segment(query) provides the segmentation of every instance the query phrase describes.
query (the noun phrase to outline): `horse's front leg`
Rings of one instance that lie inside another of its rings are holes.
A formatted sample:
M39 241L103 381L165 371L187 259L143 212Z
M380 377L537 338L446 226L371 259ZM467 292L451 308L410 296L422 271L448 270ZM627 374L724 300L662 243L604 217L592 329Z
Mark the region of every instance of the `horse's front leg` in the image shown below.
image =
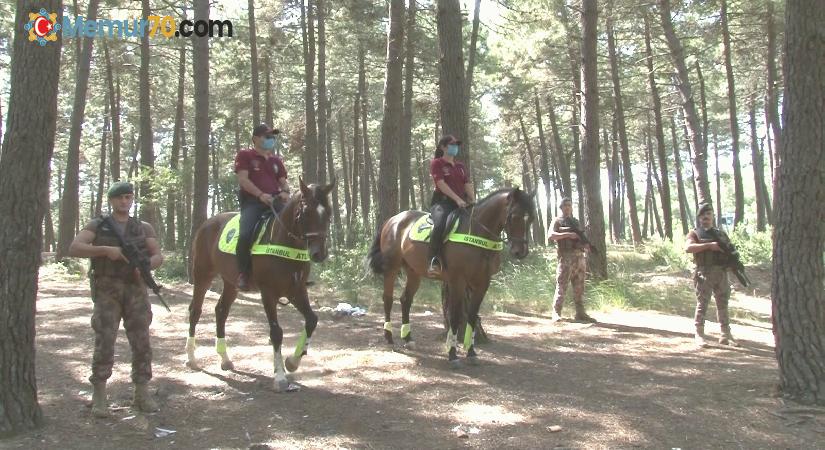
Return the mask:
M303 356L307 354L307 350L309 347L312 335L317 325L318 319L317 315L312 311L305 285L302 285L297 288L296 292L290 299L291 302L304 318L305 326L300 335L293 355L286 358L286 369L292 372L296 371L299 367Z
M466 352L467 362L474 365L478 363L477 356L475 349L475 341L476 329L478 325L478 315L481 304L489 287L489 278L487 280L477 284L470 289L470 298L469 309L467 312L467 319L464 340L464 348Z
M278 297L273 293L262 287L262 300L269 326L270 339L273 349L274 374L273 387L276 392L286 392L289 388L290 384L286 376L286 372L282 353L283 331L278 322L277 311Z
M228 355L227 347L225 337L225 325L232 305L236 299L238 291L235 285L224 280L224 289L215 307L216 321L216 344L215 342L216 353L221 357L221 370L234 370L234 365Z
M457 355L457 338L458 330L463 314L463 303L466 287L466 281L461 277L456 277L447 281L447 303L449 314L449 327L447 331L446 348L450 365L454 368L458 368L462 366Z

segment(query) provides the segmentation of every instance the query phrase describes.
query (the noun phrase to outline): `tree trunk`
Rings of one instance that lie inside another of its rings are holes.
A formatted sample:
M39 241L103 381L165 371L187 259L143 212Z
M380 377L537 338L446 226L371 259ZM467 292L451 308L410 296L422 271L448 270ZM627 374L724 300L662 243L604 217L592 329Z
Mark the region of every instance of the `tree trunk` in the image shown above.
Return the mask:
M95 205L93 216L100 216L102 211L102 206L104 195L104 191L106 183L106 174L107 138L110 133L109 106L108 102L104 102L104 122L103 131L101 135L101 142L99 158L99 166L97 190L96 196L98 201Z
M717 136L715 131L714 133L714 149L715 171L716 195L717 202L716 203L716 214L717 220L720 220L722 216L722 206L723 204L721 194L721 182L719 160L718 141Z
M459 0L437 0L437 25L439 52L439 99L442 135L455 135L460 141L468 138L467 104L463 98L466 90L463 53L462 18ZM465 150L464 154L460 155L464 162L467 172L473 174L471 155Z
M110 58L108 41L104 38L103 43L104 55L106 67L106 80L108 88L108 100L111 113L110 117L112 137L111 145L110 166L110 177L113 182L120 180L120 165L121 143L120 118L120 89L119 76L117 82L117 89L115 89L115 85L113 69L113 65Z
M584 192L584 219L585 229L592 244L598 251L590 254L588 264L595 280L607 279L607 269L604 215L601 194L599 141L599 100L597 72L597 31L598 17L597 0L582 0L582 11L581 18L582 40L581 54L582 62L582 151L582 181Z
M735 199L734 227L740 225L744 218L744 192L739 153L739 128L737 114L737 108L735 92L735 82L731 58L732 53L728 23L727 12L727 0L720 0L721 6L720 17L723 41L723 54L726 70L728 103L729 107L729 116L732 144L733 175L734 179Z
M371 200L372 188L371 190L372 178L372 164L369 141L367 115L368 107L368 96L365 69L365 53L363 47L360 47L359 84L361 107L360 111L361 115L361 136L363 141L362 152L362 161L360 177L363 224L365 230L371 230L370 223Z
M400 211L410 210L410 200L414 203L414 193L412 187L412 179L411 166L413 110L413 88L415 73L415 40L416 0L409 0L407 8L404 73L403 111L401 121L401 139L398 158L400 165L399 169L400 199Z
M183 123L184 105L185 62L186 48L185 43L181 42L179 53L178 80L176 107L175 112L172 146L170 156L170 170L172 174L182 181L183 178L179 170L180 144L180 136L182 132ZM177 241L175 237L176 226L175 222L176 200L180 198L181 191L177 187L181 184L177 182L176 186L169 190L167 194L167 212L165 246L165 250L175 250Z
M538 177L534 161L534 156L522 115L519 115L519 121L526 150L526 155L522 156L528 168L532 169L533 180L538 180ZM538 201L537 204L537 220L534 222L539 225L539 232L534 231L535 240L545 246L546 240L544 237L544 228L541 211L538 207ZM525 183L524 190L534 191L538 187L530 183ZM527 178L529 181L529 173Z
M580 150L580 129L582 125L579 118L580 103L584 100L580 97L581 91L582 71L579 64L581 53L580 44L582 37L575 28L575 24L570 20L564 0L558 0L563 25L566 31L568 44L567 49L571 68L572 90L571 115L570 128L572 136L572 150L570 154L575 162L576 184L576 189L578 197L578 214L582 219L585 215L584 206L585 202L582 181L582 156Z
M473 165L470 160L471 150L470 139L471 111L470 107L471 105L474 70L476 61L477 45L478 35L480 24L480 12L481 0L475 0L474 11L470 41L463 96L465 116L464 134L462 138L462 149L464 153L464 157L468 163L468 169L472 169ZM471 170L471 179L475 184L476 175L474 170Z
M329 150L326 147L329 133L327 116L328 100L326 89L326 30L325 26L326 12L324 0L317 0L318 52L318 109L317 117L318 135L317 139L318 145L318 165L316 181L321 184L327 184L327 155Z
M757 131L755 113L756 106L755 91L751 95L749 113L749 121L751 136L750 144L755 190L755 199L757 214L757 231L766 231L766 210L765 206L768 200L763 196L766 192L764 177L764 160L759 148L757 140Z
M550 174L550 155L544 132L541 108L538 92L535 92L534 97L536 120L539 136L539 167L542 183L543 181L546 198L548 202L553 192L552 181ZM538 179L534 177L536 181L536 190L538 183Z
M69 246L76 234L75 226L78 220L79 212L79 184L80 144L85 111L88 86L94 39L82 39L82 47L77 60L75 90L70 122L70 128L65 179L61 199L60 213L56 259L61 260L66 256ZM98 0L90 0L85 20L92 21L97 20Z
M619 156L617 133L615 127L612 131L611 154L611 165L614 179L611 194L614 206L612 222L613 226L613 232L616 242L620 242L624 240L623 208L624 200L623 193L625 189L623 187L624 179L620 172L621 168Z
M154 175L154 160L153 137L151 113L150 67L150 53L149 36L146 32L141 39L140 49L139 92L140 138L141 177L140 190L140 218L153 226L155 230L160 230L157 202L155 198L151 181ZM142 0L142 17L148 17L151 13L150 0Z
M651 193L652 206L657 232L661 239L665 237L662 226L662 222L659 214L658 207L656 203L656 192L662 192L662 183L655 168L654 159L651 140L649 134L645 133L646 150L646 155L648 170L651 175L656 187Z
M616 244L617 240L613 232L614 228L614 216L615 206L613 194L614 181L613 170L610 158L610 141L608 136L606 127L602 127L602 147L605 159L605 165L608 178L608 228L611 243ZM614 119L613 128L615 131L615 121Z
M681 96L686 116L686 121L690 139L690 145L693 150L694 158L693 162L698 190L699 202L704 203L712 203L708 179L706 155L704 148L698 116L692 94L692 90L685 61L684 51L680 41L675 32L671 21L670 0L658 0L660 16L664 32L678 76L678 89Z
M192 162L189 156L189 147L186 141L185 124L182 124L180 135L180 141L183 184L183 201L178 203L179 210L178 211L178 247L184 250L184 254L188 253L191 230L193 203L193 180L194 170Z
M416 162L418 170L418 181L421 209L422 210L428 210L427 197L427 191L425 188L425 181L428 176L428 172L426 162L426 156L424 147L422 145L420 151L416 151Z
M627 181L627 189L629 212L631 227L631 234L634 245L640 245L642 241L640 234L638 218L636 208L636 200L635 187L631 168L632 164L629 153L629 148L626 129L619 71L619 63L616 50L612 18L608 15L607 22L608 49L611 66L611 73L613 89L613 97L615 105L616 123L621 151L622 161Z
M776 354L780 375L780 388L784 397L806 404L825 405L825 348L822 344L825 327L825 301L823 255L825 248L825 210L822 206L825 190L825 117L822 113L822 106L825 102L825 79L821 64L825 54L825 42L821 38L821 28L825 20L825 5L817 1L801 0L787 3L785 17L786 24L783 109L783 141L778 153L780 163L777 168L776 203L784 209L776 217L773 237L772 312Z
M358 88L353 105L353 157L351 183L351 187L353 210L349 213L348 240L350 243L354 243L355 237L355 230L357 223L357 214L359 207L359 195L361 187L360 175L363 171L361 167L362 163L361 149L363 144L360 134L360 107L361 85L359 80Z
M565 155L560 133L558 129L552 94L548 94L546 98L550 122L554 143L556 162L561 180L560 188L564 196L568 197L572 197L572 187L570 173L570 163Z
M778 99L776 93L777 86L776 51L776 31L774 21L774 10L772 2L767 2L767 55L766 59L767 63L766 110L767 126L769 126L774 140L772 158L774 162L771 166L772 174L780 162L778 155L782 144L782 129L778 109Z
M334 235L336 245L340 245L342 237L342 229L338 189L339 184L336 181L336 185L332 190L332 201L334 225L335 234ZM332 144L332 133L326 133L325 146L324 145L326 156L325 161L327 165L327 171L331 179L337 179L334 163ZM327 107L325 111L326 120L326 124L330 124L332 119L332 98L325 102Z
M209 113L209 48L207 39L193 38L194 48L193 52L195 123L194 168L193 197L191 217L191 225L189 237L189 248L191 248L191 240L200 226L207 218L208 199L209 141L211 123ZM209 0L194 0L194 19L209 21Z
M760 140L760 156L763 160L763 174L762 178L763 182L761 183L763 191L763 197L765 200L764 204L765 208L766 218L766 222L769 226L773 224L773 210L772 203L771 199L772 197L765 181L764 170L764 156L766 152L765 145L765 141L770 142L767 134L770 132L766 130L766 137ZM771 153L769 149L767 153Z
M378 198L379 203L377 224L381 224L398 212L399 204L398 179L399 162L397 154L401 139L399 125L402 119L403 104L402 67L403 62L402 55L404 36L404 0L391 0L390 4L389 19L390 24L387 38L386 71L381 138L381 150Z
M7 125L0 153L0 262L0 332L0 411L0 438L27 431L42 424L42 412L38 403L35 367L35 319L38 270L41 260L44 215L49 207L49 173L56 131L59 70L32 70L32 68L60 68L61 38L42 47L23 38L22 30L12 44L10 71L10 96L7 111ZM28 22L28 13L43 8L57 13L57 23L62 23L62 1L30 1L18 0L14 23L21 24Z
M272 72L270 51L265 51L264 61L265 73L265 121L269 126L274 127L274 115L272 99L272 89L271 72Z
M693 221L690 218L690 214L683 181L683 175L681 163L680 148L679 140L677 137L675 120L671 115L671 130L673 146L674 164L674 170L676 174L677 195L679 204L680 216L682 228L682 234L686 236L692 226Z
M307 182L315 182L318 172L318 142L316 118L314 86L315 54L315 38L313 4L313 0L307 0L307 5L301 0L301 23L302 33L305 88L304 92L305 114L305 150L302 154L303 179Z
M255 15L254 0L248 0L248 13L249 37L251 64L251 83L252 113L253 123L256 127L261 122L260 105L259 68L258 57ZM269 125L272 126L271 122Z
M661 101L659 92L655 77L652 48L650 40L650 27L647 13L644 17L645 27L645 47L646 51L645 56L648 74L648 82L651 94L652 107L654 115L654 120L656 143L656 152L658 163L658 167L663 184L660 192L660 196L662 204L662 211L664 219L664 229L666 237L671 241L673 238L673 226L672 222L673 216L671 205L670 179L667 164L665 136L661 108Z

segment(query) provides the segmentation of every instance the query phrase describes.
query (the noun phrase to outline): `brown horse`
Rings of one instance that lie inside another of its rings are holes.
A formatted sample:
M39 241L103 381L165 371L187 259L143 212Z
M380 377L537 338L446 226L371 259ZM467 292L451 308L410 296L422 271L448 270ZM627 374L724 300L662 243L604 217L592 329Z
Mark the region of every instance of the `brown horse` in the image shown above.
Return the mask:
M291 372L296 370L306 352L318 320L311 308L306 287L310 269L309 261L292 260L272 255L253 255L251 282L260 289L262 301L269 325L271 343L273 347L275 372L274 389L279 392L291 389L285 373L285 368ZM220 274L224 287L215 309L216 317L216 350L222 361L221 366L222 370L232 370L234 366L227 353L225 338L225 324L231 307L237 296L237 281L238 273L235 255L219 251L218 243L223 228L236 213L223 213L209 219L198 229L192 244L192 274L194 281L193 297L189 307L189 332L186 346L188 366L194 369L198 368L195 356L195 329L200 317L205 294L215 276ZM269 222L262 239L263 244L276 244L291 248L307 250L310 261L321 262L327 258L326 239L331 213L327 195L334 187L335 181L327 186L307 185L300 179L300 192L292 196L279 214ZM287 298L303 316L305 325L292 356L287 357L285 364L281 351L283 332L278 323L277 314L278 303L281 297Z
M427 213L420 211L404 211L387 220L379 230L367 257L367 262L375 274L383 274L384 280L383 300L385 316L384 335L389 344L393 345L391 318L394 284L402 267L408 280L400 299L402 310L401 339L407 347L413 343L410 329L409 314L413 299L423 277L427 277L428 244L409 239L409 231L413 223ZM456 242L447 242L443 249L443 270L441 278L447 287L447 300L449 328L447 335L448 360L455 368L461 365L456 352L458 327L463 317L465 292L469 292L470 299L464 345L469 363L476 363L477 357L474 347L475 330L479 308L489 286L492 275L498 272L500 267L500 252ZM526 257L529 251L527 233L534 216L533 196L515 188L496 190L469 209L457 210L461 217L457 232L481 237L494 242L501 242L501 232L506 231L511 255L519 259Z

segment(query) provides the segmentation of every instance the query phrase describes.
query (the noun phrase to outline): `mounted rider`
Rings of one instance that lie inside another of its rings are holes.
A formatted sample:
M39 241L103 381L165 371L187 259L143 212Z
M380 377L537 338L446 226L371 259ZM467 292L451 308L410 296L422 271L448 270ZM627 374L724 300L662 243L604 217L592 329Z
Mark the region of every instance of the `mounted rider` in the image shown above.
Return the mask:
M252 137L253 147L238 151L235 158L234 169L239 182L240 228L236 251L239 271L238 282L238 289L242 291L250 291L251 259L250 249L252 244L254 229L262 214L274 206L277 212L290 198L290 190L287 180L287 171L281 158L273 153L277 145L279 130L262 123L253 128ZM276 198L280 201L273 204Z
M430 237L430 246L428 276L439 276L443 267L439 258L443 244L447 218L456 208L464 208L474 202L474 189L465 166L454 158L458 155L461 142L452 135L445 135L439 140L434 157L430 165L430 173L433 179L435 187L431 200L431 219L433 223L433 227Z

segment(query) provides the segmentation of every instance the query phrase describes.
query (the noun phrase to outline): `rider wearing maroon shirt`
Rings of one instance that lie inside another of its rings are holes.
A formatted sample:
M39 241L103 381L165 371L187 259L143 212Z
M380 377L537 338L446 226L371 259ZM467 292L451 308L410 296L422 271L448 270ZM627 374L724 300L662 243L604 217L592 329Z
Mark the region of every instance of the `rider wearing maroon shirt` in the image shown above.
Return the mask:
M431 201L431 216L433 227L430 238L430 262L428 273L433 276L440 274L442 267L439 257L443 241L447 218L451 212L458 208L463 208L474 201L474 191L466 169L462 163L455 160L461 142L451 135L446 135L440 139L435 152L435 156L430 165L430 173L436 186Z
M287 181L287 171L281 158L272 153L277 144L277 136L280 131L265 124L259 124L253 130L253 140L254 147L238 151L234 165L240 187L239 195L240 207L240 228L236 251L239 271L238 288L243 291L250 290L249 279L251 268L251 257L250 252L254 228L262 213L273 206L278 210L289 198L290 190ZM280 201L273 205L276 196Z

